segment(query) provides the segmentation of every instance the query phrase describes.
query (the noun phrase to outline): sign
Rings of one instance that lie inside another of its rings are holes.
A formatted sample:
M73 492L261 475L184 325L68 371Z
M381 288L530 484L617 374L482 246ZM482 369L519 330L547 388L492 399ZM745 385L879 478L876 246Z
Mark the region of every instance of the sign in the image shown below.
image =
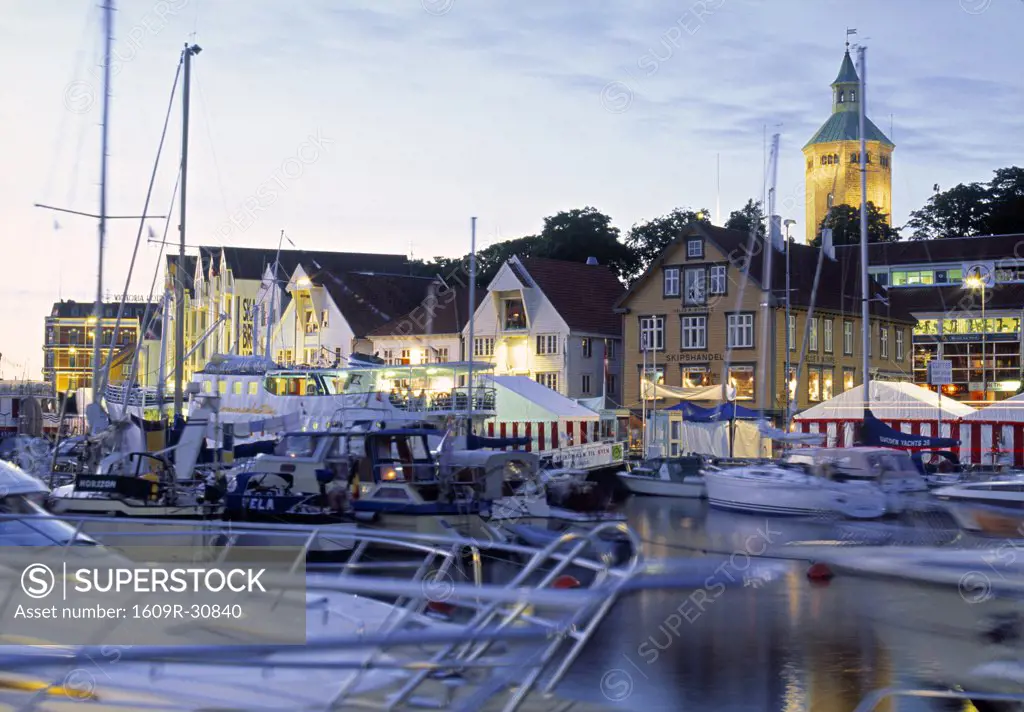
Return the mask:
M714 361L724 361L723 354L700 352L683 352L675 354L666 354L665 359L666 363L700 363Z
M952 361L943 359L934 359L928 362L928 383L931 385L947 385L953 383L952 372Z

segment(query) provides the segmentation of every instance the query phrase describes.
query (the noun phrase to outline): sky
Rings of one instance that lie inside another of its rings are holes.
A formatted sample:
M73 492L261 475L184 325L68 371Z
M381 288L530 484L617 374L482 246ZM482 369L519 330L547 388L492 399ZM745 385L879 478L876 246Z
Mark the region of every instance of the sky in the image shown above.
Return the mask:
M539 231L545 216L589 204L608 214L622 231L681 206L727 213L764 194L765 134L780 133L776 212L801 222L804 216L802 147L830 114L830 87L842 60L847 27L867 48L867 113L893 140L893 221L898 226L928 199L933 187L989 179L996 168L1024 164L1019 118L1024 112L1020 66L1024 0L630 0L524 0L493 2L462 0L230 0L120 0L116 3L109 130L108 215L166 215L172 203L181 147L180 82L159 164L157 154L183 44L203 47L193 61L186 243L276 248L282 231L298 248L454 256L469 251L471 216L478 216L477 247ZM44 318L58 299L94 300L98 257L96 219L35 208L36 203L96 214L99 206L102 15L98 0L34 0L10 4L0 16L0 54L6 67L0 104L0 229L6 254L0 316L0 376L40 378ZM104 261L104 292L123 292L138 234L142 237L128 293L148 295L162 245L146 238L177 240L177 203L171 219L111 219Z

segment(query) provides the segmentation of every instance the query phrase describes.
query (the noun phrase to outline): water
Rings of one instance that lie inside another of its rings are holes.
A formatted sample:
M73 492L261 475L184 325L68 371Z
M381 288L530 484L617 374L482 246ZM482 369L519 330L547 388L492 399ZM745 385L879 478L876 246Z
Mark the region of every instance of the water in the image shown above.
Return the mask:
M933 678L935 666L927 649L887 649L864 610L893 603L880 591L848 578L839 577L824 585L807 581L807 562L793 561L782 580L765 584L757 580L723 591L650 591L630 596L615 606L558 691L561 696L623 709L646 711L700 709L733 712L794 711L851 712L871 690L889 686L922 686ZM751 554L771 553L800 542L837 543L978 545L962 535L948 519L933 516L902 524L795 520L711 511L704 502L633 497L625 505L632 526L644 540L647 557L680 557L719 553L729 557L724 568L741 582ZM966 704L905 700L881 705L875 709L902 712L975 709ZM903 605L922 605L922 598Z

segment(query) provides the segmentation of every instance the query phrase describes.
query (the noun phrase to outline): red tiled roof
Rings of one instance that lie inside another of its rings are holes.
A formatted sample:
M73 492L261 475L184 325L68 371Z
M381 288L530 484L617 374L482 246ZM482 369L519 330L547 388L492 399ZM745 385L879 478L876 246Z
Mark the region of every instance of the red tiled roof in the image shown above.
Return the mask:
M403 275L354 273L337 275L324 272L320 277L321 282L352 329L356 338L362 338L394 319L408 313L425 299L432 278Z
M536 285L547 298L572 331L612 336L622 336L622 317L613 311L614 304L626 292L624 287L609 267L602 265L589 265L585 263L541 258L522 258L521 263Z
M461 332L469 321L469 288L464 286L453 286L446 288L439 284L432 300L428 290L422 300L411 310L369 333L368 336L418 336L425 335L427 331L428 315L432 313L431 334L456 334ZM478 307L486 294L486 289L478 288L475 303Z

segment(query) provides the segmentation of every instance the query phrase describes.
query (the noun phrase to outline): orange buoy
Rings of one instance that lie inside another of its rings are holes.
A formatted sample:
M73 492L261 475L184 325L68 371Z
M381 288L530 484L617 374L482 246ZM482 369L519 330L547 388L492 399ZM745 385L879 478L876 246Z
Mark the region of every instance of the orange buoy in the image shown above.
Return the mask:
M552 587L556 589L562 589L577 588L581 585L578 579L568 574L563 574L555 579L552 583Z
M809 568L807 572L807 578L813 582L826 582L832 579L834 575L828 565L822 562L814 562Z

